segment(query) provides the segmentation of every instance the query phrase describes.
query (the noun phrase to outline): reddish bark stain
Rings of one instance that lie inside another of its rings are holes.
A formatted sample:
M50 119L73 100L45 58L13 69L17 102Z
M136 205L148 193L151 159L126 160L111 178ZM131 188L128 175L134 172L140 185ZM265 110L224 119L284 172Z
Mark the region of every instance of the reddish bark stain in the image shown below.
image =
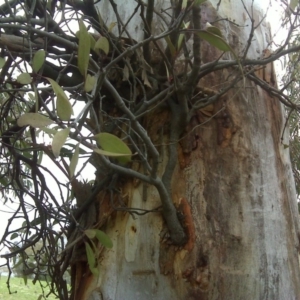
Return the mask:
M92 283L93 277L86 262L84 263L77 263L75 267L75 270L76 274L74 279L74 283L71 285L74 287L70 298L71 300L75 300L84 299L84 295L86 291L86 287L90 286Z
M180 198L179 201L179 210L183 213L184 217L183 225L186 231L188 238L188 240L184 247L184 249L190 251L194 248L195 242L195 237L196 239L195 232L194 221L192 215L190 206L188 202L185 198Z

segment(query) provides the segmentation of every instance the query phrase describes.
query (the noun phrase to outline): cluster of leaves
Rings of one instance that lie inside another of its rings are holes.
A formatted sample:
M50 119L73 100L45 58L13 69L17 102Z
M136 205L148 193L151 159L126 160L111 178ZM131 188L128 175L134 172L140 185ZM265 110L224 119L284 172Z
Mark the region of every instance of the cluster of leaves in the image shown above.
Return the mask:
M65 228L74 218L71 207L73 196L69 184L64 184L63 175L69 180L79 175L83 168L76 174L76 169L81 155L91 153L81 148L81 141L89 149L100 155L113 156L118 163L125 164L131 160L132 153L129 147L116 135L106 132L95 133L95 128L86 125L86 118L90 111L100 72L96 73L89 70L91 51L98 56L107 56L109 49L108 39L102 35L95 40L88 30L80 15L80 9L76 8L72 13L72 7L54 9L63 13L65 27L75 14L79 14L76 18L80 30L73 34L66 28L67 35L54 20L48 10L42 11L32 3L33 15L27 3L19 1L10 1L0 7L1 21L5 29L1 33L1 56L0 60L1 80L1 134L2 138L1 167L1 191L4 202L13 206L14 211L1 242L11 251L6 257L9 270L11 262L16 270L20 270L26 282L28 276L33 276L34 280L44 278L45 274L51 278L51 292L56 294L61 299L67 299L69 293L63 276L68 266L61 269L64 259L63 251L66 247L65 240L68 235ZM81 82L74 93L73 81L66 73L73 67L71 61L73 52L65 47L59 51L49 44L59 35L63 45L78 42L75 48L77 55L72 62L76 62L75 70L77 82ZM93 231L86 231L89 242L85 242L88 260L91 270L95 273L95 266L91 261L95 256L96 245L92 237ZM71 117L77 109L75 98L81 93L87 103L76 119ZM43 158L45 154L53 161L53 167L57 166L61 175L57 176L55 172L43 164ZM96 230L95 235L102 244L111 247L108 237L101 230ZM30 34L29 30L24 34L22 28L31 23L35 24L31 29L43 34ZM55 27L52 34L44 30L47 22ZM81 133L83 126L87 131L90 143L86 142ZM68 144L69 149L66 148L66 141L72 133L74 142ZM18 24L15 29L9 25L12 17ZM37 19L42 16L48 18L46 23L40 23ZM56 184L55 188L48 185L49 177ZM54 57L61 52L61 57L52 63ZM41 243L39 251L34 250L37 243ZM44 43L36 41L40 38L45 38ZM23 224L18 227L17 218ZM67 93L66 85L72 87ZM70 159L70 164L66 163L65 159ZM26 253L32 248L30 256ZM46 142L41 142L43 136ZM78 230L84 231L85 227Z
M70 299L67 284L63 278L71 263L74 242L83 243L90 270L94 275L98 275L97 260L101 243L104 247L112 247L112 243L102 230L81 225L85 210L95 201L95 193L103 192L114 204L113 197L117 190L112 186L114 174L121 174L154 185L157 189L164 207L168 208L168 215L164 215L173 242L181 245L186 236L177 234L182 230L179 222L173 222L177 215L171 199L170 183L176 160L177 144L185 127L197 111L215 102L224 94L246 78L258 82L269 92L291 107L296 107L282 93L271 88L254 75L255 67L266 64L264 60L250 61L245 59L256 28L253 22L248 44L242 55L235 53L232 47L226 42L217 26L200 23L202 1L179 1L172 17L155 12L153 0L146 5L143 1L138 1L130 19L137 14L141 14L145 30L143 39L137 42L127 31L127 24L123 22L113 1L109 1L118 23L106 24L91 0L62 2L53 0L46 3L42 0L8 0L0 8L0 80L1 124L0 129L2 144L0 156L1 164L1 191L4 201L15 207L1 242L12 252L5 255L9 269L12 258L27 269L33 269L36 278L45 273L51 278L51 291L61 299ZM157 146L147 132L144 117L162 108L170 110L169 147L170 157L163 175L159 176L158 167L161 158ZM209 94L201 93L197 88L198 81L210 73L231 67L234 75L221 89ZM94 189L89 197L73 209L73 199L82 200L75 191L75 179L91 164L97 169ZM202 65L200 44L203 40L211 44L219 55L215 61ZM154 12L163 25L160 33L151 33ZM39 251L34 251L29 262L25 252L33 248L40 242ZM80 231L80 240L69 241L74 230ZM220 61L223 52L227 52L235 59ZM129 207L121 207L132 213L148 213ZM176 65L180 61L184 72L176 73ZM132 161L142 166L138 171L130 166ZM154 59L153 53L159 53L159 58ZM46 165L50 159L51 168ZM22 221L18 227L16 220ZM33 257L36 263L31 265Z

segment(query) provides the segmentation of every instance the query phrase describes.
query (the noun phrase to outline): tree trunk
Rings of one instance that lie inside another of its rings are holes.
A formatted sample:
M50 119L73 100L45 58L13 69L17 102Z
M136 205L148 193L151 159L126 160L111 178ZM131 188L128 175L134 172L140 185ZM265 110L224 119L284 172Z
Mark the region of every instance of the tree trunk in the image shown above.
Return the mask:
M206 111L202 109L195 113L184 136L178 146L178 161L172 179L172 195L174 204L184 217L183 222L188 235L188 243L181 248L168 243L164 221L160 212L153 212L140 216L133 216L129 213L119 212L112 214L104 230L111 238L114 245L112 249L103 249L99 259L99 277L92 276L86 269L78 285L78 299L143 299L280 299L300 299L300 280L298 254L299 240L299 224L295 190L288 149L284 147L288 139L288 132L283 133L284 141L281 141L285 123L284 110L280 102L249 80L243 80ZM229 18L239 26L224 21L216 23L227 41L239 55L247 45L251 27L250 19L240 0L213 0L214 9L205 3L202 10L202 22L212 21L216 14L217 3L221 2L218 13L221 18ZM122 189L122 196L128 203L129 207L151 210L162 205L157 190L152 186L129 179ZM263 21L256 30L247 55L249 59L262 58L270 37L268 26ZM159 129L169 127L169 114L166 109L148 115L148 133L156 145L160 144ZM226 81L237 68L211 74L199 83L199 89L209 92L226 86ZM207 43L201 43L202 63L214 61L220 53ZM131 21L129 29L136 40L141 40L141 20L138 13ZM269 66L256 72L261 79L274 83L273 66ZM121 5L124 1L120 0L118 8L124 24L133 11L129 4ZM114 20L112 9L108 7L109 1L102 0L100 10L108 19L107 24ZM168 147L159 147L162 158L160 175L165 167L168 157ZM252 14L256 24L262 20L263 13L254 5ZM252 1L243 1L250 14ZM160 25L154 22L154 35L161 29ZM156 10L160 12L161 4L157 3ZM161 1L164 7L168 7L167 1Z

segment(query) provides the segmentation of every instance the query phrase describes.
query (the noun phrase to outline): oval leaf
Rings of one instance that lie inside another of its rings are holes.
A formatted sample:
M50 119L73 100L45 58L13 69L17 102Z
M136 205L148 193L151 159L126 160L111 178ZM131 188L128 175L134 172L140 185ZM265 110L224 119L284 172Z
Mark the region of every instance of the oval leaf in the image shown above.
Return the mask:
M5 65L5 59L1 57L0 58L0 69L4 67L3 66Z
M30 75L31 74L25 73L20 74L17 78L17 82L19 82L19 83L24 85L27 84L31 83L32 79Z
M66 141L70 131L70 128L66 128L62 130L57 132L54 136L52 142L52 149L53 153L56 158L60 155L60 151L65 142Z
M182 43L184 39L185 35L184 34L180 34L177 41L177 49L180 50L181 50ZM188 29L190 22L186 22L188 23L183 23L183 27L184 29Z
M96 233L96 237L100 243L104 246L108 248L112 248L113 246L113 244L111 240L108 235L106 235L103 231L95 229Z
M199 37L205 40L218 49L225 52L230 51L231 51L231 48L222 37L219 36L204 30L201 30L196 33L200 36Z
M33 93L29 93L27 94L30 100L35 101L35 95Z
M132 153L130 149L121 139L114 135L107 133L100 133L94 136L95 139L103 150L108 152L111 154L109 155L107 154L101 153L100 154L111 156L119 157L117 158L119 162L124 164L130 161ZM93 150L97 152L101 149L95 149Z
M27 285L27 275L23 275L24 284Z
M44 126L41 130L50 136L50 137L55 135L57 132L57 130L45 127Z
M59 95L58 94L56 103L57 109L57 114L61 120L65 121L69 121L73 113L73 109L71 104L68 99Z
M38 128L47 126L53 123L54 122L47 117L38 113L25 113L17 120L17 124L20 128L21 127L29 125L35 128Z
M108 26L108 31L110 34L115 26L116 26L117 22L113 22L109 24L111 25Z
M33 221L30 222L30 226L35 226L41 224L42 220L42 218L40 217L35 218Z
M93 49L94 49L95 43L96 45L96 40L95 39L91 33L89 33L90 41L90 48Z
M211 25L212 24L206 23L206 31L216 35L220 37L222 37L222 34L219 28L216 27Z
M94 251L93 250L89 244L90 243L85 242L86 250L87 257L88 261L90 267L95 267L95 261L96 263Z
M36 73L40 70L43 65L45 60L45 56L46 54L44 50L38 50L35 54L33 58L32 65L33 71Z
M132 154L116 153L111 152L103 150L104 149L94 148L93 151L97 153L105 156L119 158L128 156L132 156Z
M93 89L96 81L96 77L94 76L89 75L91 74L87 74L87 76L85 82L84 88L85 92L91 92Z
M89 267L90 271L94 274L92 275L98 276L99 274L99 272L97 268L95 267L96 263L95 253L94 252L89 244L90 243L85 242L86 253Z
M55 96L62 95L60 96L65 97L66 100L68 100L68 98L64 91L63 90L59 85L57 82L50 78L46 77L46 78L51 84L55 94L57 95Z
M15 233L12 234L10 238L10 240L12 240L18 237L19 235L19 234L15 232Z
M84 231L84 232L89 239L91 239L95 238L96 234L96 229L88 229Z
M78 143L75 148L75 150L71 160L69 169L70 171L70 177L71 179L74 175L76 169L77 163L78 165L79 153L79 146L80 144Z
M80 20L79 23L79 38L78 57L78 67L80 72L84 77L86 76L89 62L90 50L90 36L82 20Z
M182 10L186 9L187 5L187 0L182 0L181 10L182 8Z
M109 52L109 42L107 38L103 36L99 38L96 43L94 47L95 52L97 50L101 50L107 55Z
M95 267L93 268L90 269L90 270L94 276L98 277L99 275L99 270Z
M46 78L51 84L55 94L56 94L57 98L56 104L57 108L57 114L61 120L65 121L69 121L73 113L73 109L71 104L62 88L58 85L58 83L51 79L46 77Z
M298 0L291 0L290 3L290 5L289 5L292 11L293 10L294 11L298 4L299 3Z

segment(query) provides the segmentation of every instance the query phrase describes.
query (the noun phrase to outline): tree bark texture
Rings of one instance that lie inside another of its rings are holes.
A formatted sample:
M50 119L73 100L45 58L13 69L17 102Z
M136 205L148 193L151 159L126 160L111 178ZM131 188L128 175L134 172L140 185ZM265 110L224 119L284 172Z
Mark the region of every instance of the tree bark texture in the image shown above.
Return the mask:
M170 245L164 236L166 230L161 214L156 212L134 217L127 213L120 212L112 214L104 230L112 238L114 245L112 249L104 249L99 258L99 278L94 277L85 272L79 285L80 299L131 299L223 299L300 299L300 280L298 254L299 244L299 222L295 191L289 156L289 149L284 147L281 136L287 144L288 132L283 134L285 121L283 107L277 99L271 97L261 88L248 80L243 80L209 109L209 117L203 109L196 112L178 146L178 162L172 178L172 195L174 204L184 217L183 222L189 238L187 244L181 248ZM240 1L222 0L216 14L217 1L212 2L213 8L205 3L202 12L202 22L218 15L223 18L228 18L243 26L237 27L225 21L217 23L229 44L239 53L246 47L251 27L250 19ZM130 207L153 209L161 205L157 190L150 185L128 180L122 190L122 196ZM148 133L156 145L168 142L166 138L161 140L160 132L167 136L170 119L167 109L148 115ZM249 59L261 57L271 39L268 27L264 22L256 29L247 55ZM226 86L226 79L238 68L212 73L199 83L199 88L213 90ZM213 61L220 53L211 46L201 42L202 63ZM275 82L273 68L269 65L256 72L261 79ZM162 156L161 173L164 169L169 149L163 145L158 147ZM253 16L256 25L262 20L263 14L254 3ZM134 18L131 23L137 22L131 34L141 31L139 20ZM111 13L110 8L105 8L109 1L102 0L102 13L104 8ZM129 4L124 9L124 21L130 11ZM244 1L250 13L252 1ZM155 7L168 6L163 0Z

